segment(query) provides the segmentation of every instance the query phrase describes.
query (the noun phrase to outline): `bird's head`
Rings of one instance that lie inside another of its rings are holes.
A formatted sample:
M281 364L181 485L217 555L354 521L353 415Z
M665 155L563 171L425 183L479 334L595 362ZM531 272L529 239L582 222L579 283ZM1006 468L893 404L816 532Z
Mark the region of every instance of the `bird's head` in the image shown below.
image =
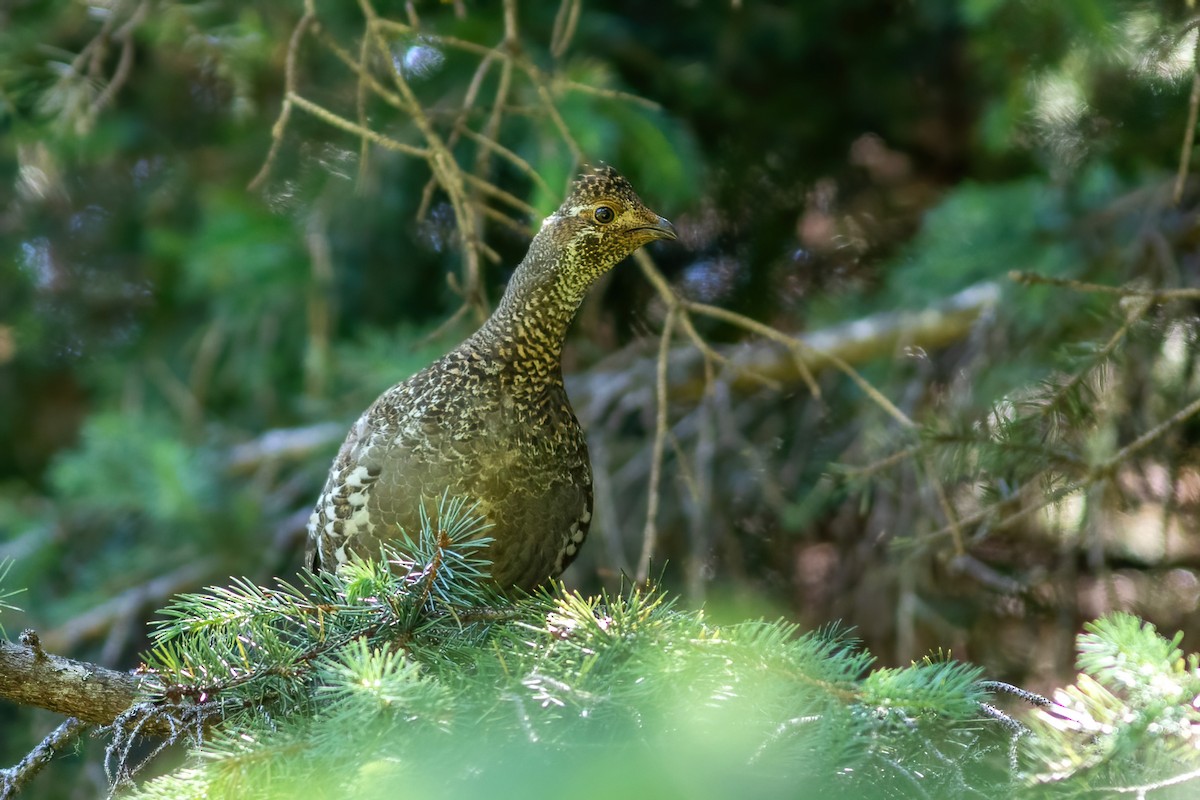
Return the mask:
M593 279L609 269L641 247L655 240L677 238L671 223L646 207L627 180L611 167L603 164L586 170L574 184L571 191L559 209L544 221L539 238L547 236L565 251L568 261Z

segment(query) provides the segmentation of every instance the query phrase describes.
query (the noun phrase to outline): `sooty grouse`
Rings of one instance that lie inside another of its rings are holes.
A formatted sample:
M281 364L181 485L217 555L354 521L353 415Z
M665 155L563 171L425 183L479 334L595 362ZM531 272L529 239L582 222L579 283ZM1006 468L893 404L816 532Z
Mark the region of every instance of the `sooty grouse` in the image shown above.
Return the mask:
M477 332L441 359L383 393L354 424L337 456L308 524L307 565L313 569L334 569L352 555L378 556L380 541L418 532L421 503L434 520L442 494L468 497L491 525L483 534L493 538L486 555L492 562L492 579L502 588L531 589L560 574L574 558L587 534L592 512L592 478L585 438L563 387L561 353L566 331L587 291L600 276L647 242L676 238L670 223L647 208L622 176L606 165L582 174L559 209L544 220L494 312Z

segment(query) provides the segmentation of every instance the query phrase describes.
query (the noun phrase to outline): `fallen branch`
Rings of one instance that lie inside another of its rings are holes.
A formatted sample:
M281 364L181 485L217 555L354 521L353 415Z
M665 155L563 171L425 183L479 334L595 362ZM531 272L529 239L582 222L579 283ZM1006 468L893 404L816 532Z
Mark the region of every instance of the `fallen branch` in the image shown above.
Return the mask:
M773 341L758 341L714 348L720 359L724 379L735 392L761 391L766 380L784 387L805 381L807 376L843 364L853 365L895 355L901 347L935 350L965 338L981 315L999 300L1000 287L990 282L974 285L926 309L913 312L887 312L794 337L800 346L788 349ZM614 358L609 368L598 367L567 379L568 388L582 422L595 424L606 418L614 403L631 408L648 408L655 385L657 357L638 357L635 361ZM705 354L689 344L674 348L669 356L668 387L673 403L694 403L702 397L708 385Z
M816 373L833 366L836 360L858 365L877 358L894 356L901 347L936 349L960 340L966 336L980 315L999 301L1000 291L998 284L987 282L975 285L923 310L881 313L796 337L805 351L800 357L807 371ZM793 384L803 378L795 357L768 343L761 343L726 354L732 362L744 371L766 376L785 384ZM705 388L697 380L675 388L678 397L698 397ZM748 389L757 385L747 377L735 375L732 382L735 389Z

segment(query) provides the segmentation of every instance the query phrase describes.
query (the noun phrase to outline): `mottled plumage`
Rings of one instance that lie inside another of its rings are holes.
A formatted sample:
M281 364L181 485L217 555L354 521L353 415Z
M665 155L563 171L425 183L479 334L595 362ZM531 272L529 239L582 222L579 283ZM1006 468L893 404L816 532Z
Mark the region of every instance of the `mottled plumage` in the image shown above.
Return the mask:
M306 563L314 569L333 569L353 554L377 556L380 540L398 537L402 528L414 536L419 529L420 503L434 518L442 492L471 498L488 521L493 580L503 588L531 589L560 573L575 557L588 532L592 509L592 479L585 438L564 391L560 357L566 331L587 291L598 277L647 242L676 236L668 222L645 207L628 182L610 167L599 167L581 176L561 207L544 221L494 313L475 334L435 363L383 393L354 424L339 452L308 525L309 542Z

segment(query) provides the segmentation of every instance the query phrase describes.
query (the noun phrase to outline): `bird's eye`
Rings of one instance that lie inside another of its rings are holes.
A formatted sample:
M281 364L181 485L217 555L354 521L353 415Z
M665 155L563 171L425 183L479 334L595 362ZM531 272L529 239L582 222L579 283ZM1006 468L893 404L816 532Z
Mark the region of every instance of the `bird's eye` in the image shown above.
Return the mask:
M596 208L594 212L594 217L597 222L603 224L607 224L613 221L615 214L612 208L606 205L601 205Z

